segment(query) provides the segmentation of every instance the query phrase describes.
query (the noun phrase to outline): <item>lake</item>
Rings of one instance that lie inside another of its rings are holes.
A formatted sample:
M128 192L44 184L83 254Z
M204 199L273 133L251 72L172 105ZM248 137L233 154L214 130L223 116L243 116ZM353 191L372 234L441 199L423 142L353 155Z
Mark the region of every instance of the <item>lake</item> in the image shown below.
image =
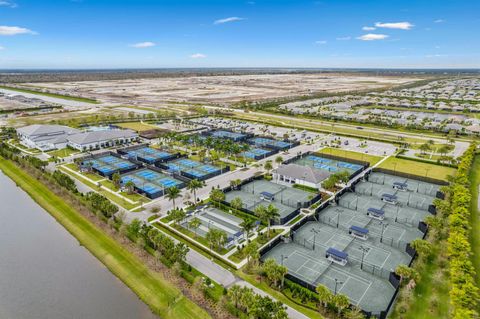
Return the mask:
M96 318L101 319L158 319L138 297L89 252L42 208L0 171L0 217L1 221L0 240L0 318L5 319L78 319Z

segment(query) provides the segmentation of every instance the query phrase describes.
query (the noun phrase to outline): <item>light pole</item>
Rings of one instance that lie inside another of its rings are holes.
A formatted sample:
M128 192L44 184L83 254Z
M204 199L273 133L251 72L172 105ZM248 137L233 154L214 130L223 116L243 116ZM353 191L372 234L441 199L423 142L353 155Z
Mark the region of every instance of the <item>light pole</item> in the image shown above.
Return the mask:
M289 258L287 257L289 256L286 256L282 254L281 257L281 266L284 266L284 260Z
M380 224L382 225L382 229L380 242L383 243L383 237L385 229L388 225L388 223L385 223L381 221Z
M427 178L428 173L430 169L431 168L426 168L425 170L426 174L425 172L425 178Z
M363 251L362 252L361 264L361 268L363 271L363 266L364 258L365 254L369 252L370 248L366 247L364 247L363 245L359 247L359 250Z
M337 279L337 278L333 279L335 280L335 284L334 295L338 294L337 293L337 285L340 284L340 285L344 283L343 282Z
M313 228L312 227L311 231L313 234L313 250L315 250L316 236L317 233L318 235L319 231Z

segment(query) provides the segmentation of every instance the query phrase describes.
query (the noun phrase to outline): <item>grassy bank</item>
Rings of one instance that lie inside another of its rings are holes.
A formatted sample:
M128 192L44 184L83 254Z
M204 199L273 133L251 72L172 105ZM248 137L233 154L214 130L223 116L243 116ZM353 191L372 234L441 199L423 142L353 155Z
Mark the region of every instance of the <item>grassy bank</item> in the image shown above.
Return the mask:
M470 209L471 211L471 218L470 223L471 227L470 236L470 241L473 252L472 257L472 262L475 268L476 272L476 278L475 278L477 286L480 286L480 214L478 206L480 177L480 155L477 155L474 160L472 167L470 171L470 190L472 197Z
M84 246L112 272L137 294L154 312L164 318L209 318L208 314L202 309L182 295L181 291L169 283L159 274L152 271L132 254L109 236L95 226L73 208L68 205L59 197L52 192L44 185L34 178L30 176L10 161L0 159L0 169L31 196L36 202L46 210L74 236Z
M398 172L406 173L422 177L427 177L439 180L447 180L447 175L454 175L456 170L455 168L448 167L434 164L426 163L405 159L393 157L390 157L379 165L379 167L391 170Z
M8 86L0 85L0 88L8 90L39 95L62 99L88 103L94 104L98 104L100 103L96 100L87 98L71 96L64 95L60 94L43 92L35 90L20 88L12 87Z

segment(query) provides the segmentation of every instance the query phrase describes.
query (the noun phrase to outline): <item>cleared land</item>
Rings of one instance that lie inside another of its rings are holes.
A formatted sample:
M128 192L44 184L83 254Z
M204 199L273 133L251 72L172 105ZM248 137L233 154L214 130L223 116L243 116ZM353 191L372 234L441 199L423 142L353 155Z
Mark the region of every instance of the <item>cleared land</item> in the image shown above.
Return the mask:
M114 274L135 292L152 310L163 318L209 318L209 315L195 304L183 296L179 290L169 283L159 274L152 271L133 255L114 240L104 233L52 192L44 185L24 172L11 162L0 159L0 169L23 189L41 206L46 210L74 236Z
M163 78L92 81L66 82L30 83L31 87L41 87L68 92L74 89L82 95L110 102L125 102L134 100L138 101L155 103L168 101L179 102L204 102L229 103L247 100L257 100L306 95L327 92L342 92L371 89L402 84L419 80L418 78L408 77L379 76L360 74L333 74L320 73L316 74L265 74L214 76L196 76L180 78Z
M74 96L60 94L47 92L43 92L24 88L20 88L0 85L0 88L6 89L19 92L46 96L56 98L75 101L89 103L94 104L98 104L99 102L94 99L87 98Z
M378 166L381 168L383 168L398 172L407 173L412 175L431 178L441 180L447 180L447 176L454 175L456 169L449 167L426 163L419 162L395 157L390 157Z

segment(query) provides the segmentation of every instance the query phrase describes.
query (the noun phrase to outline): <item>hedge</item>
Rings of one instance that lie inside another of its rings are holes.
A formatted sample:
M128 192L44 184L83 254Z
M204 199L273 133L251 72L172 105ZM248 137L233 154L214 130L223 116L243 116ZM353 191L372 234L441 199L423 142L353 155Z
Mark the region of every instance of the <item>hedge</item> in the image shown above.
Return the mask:
M472 165L476 149L476 145L472 144L464 154L461 159L458 166L458 170L453 183L450 188L450 209L448 218L449 236L447 242L447 253L449 257L449 262L450 283L451 287L450 294L450 301L452 308L452 318L459 319L477 318L478 314L476 310L478 306L480 296L479 292L479 288L475 286L475 270L470 258L472 254L471 246L469 241L470 221L470 209L471 194L469 190L469 182L468 175Z

